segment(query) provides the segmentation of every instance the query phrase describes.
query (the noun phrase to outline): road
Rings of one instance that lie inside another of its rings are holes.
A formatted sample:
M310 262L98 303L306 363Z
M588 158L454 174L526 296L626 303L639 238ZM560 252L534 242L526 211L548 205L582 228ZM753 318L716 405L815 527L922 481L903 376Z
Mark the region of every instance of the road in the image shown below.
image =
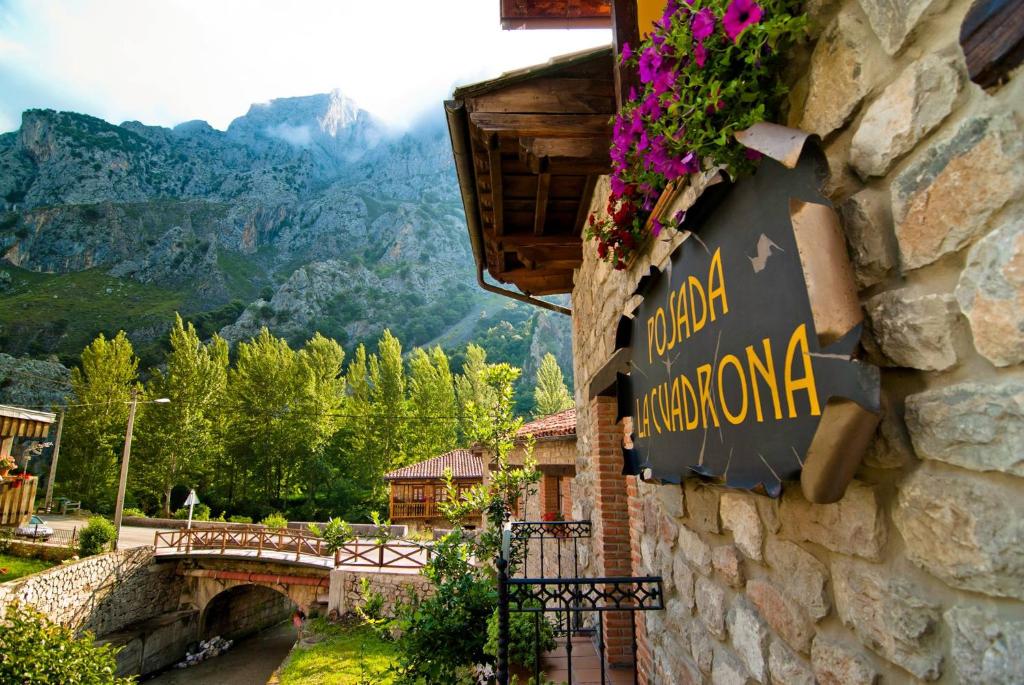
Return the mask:
M159 529L140 527L123 526L118 546L123 549L128 548L153 545L155 534ZM70 531L76 528L80 529L87 524L87 519L70 516L50 515L40 515L54 530L65 530Z

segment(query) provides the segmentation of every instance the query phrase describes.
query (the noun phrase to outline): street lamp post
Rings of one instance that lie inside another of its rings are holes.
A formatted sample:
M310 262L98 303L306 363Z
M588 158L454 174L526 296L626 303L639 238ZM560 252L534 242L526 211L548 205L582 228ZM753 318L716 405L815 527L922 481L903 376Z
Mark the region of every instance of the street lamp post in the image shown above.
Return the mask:
M138 402L138 389L132 389L125 441L121 465L120 477L116 502L115 506L114 523L117 532L113 544L113 549L117 551L120 536L127 479L135 415ZM171 401L166 398L160 398L151 402L165 404Z

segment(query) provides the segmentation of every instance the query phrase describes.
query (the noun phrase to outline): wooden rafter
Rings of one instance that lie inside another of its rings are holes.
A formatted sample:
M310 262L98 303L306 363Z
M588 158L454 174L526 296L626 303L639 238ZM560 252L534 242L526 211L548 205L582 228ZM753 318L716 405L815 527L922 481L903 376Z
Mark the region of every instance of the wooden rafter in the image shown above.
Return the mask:
M471 123L483 132L501 133L523 137L591 138L603 135L610 137L611 127L608 115L576 114L534 114L476 112L469 114Z
M538 236L543 235L547 215L548 197L551 175L546 172L541 172L538 176L537 192L536 197L536 205L534 217L534 234Z
M488 145L488 156L491 187L491 193L494 221L494 230L497 235L502 235L504 230L502 172L501 157L499 137L495 134L491 136Z

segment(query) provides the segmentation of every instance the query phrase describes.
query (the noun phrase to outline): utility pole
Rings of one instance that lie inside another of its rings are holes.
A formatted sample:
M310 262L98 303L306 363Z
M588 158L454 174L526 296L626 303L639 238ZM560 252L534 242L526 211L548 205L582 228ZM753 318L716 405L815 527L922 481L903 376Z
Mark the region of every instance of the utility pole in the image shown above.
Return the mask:
M62 409L59 416L57 429L46 492L45 501L45 511L50 512L52 505L52 499L54 483L57 470L57 466L61 442L62 429L65 413Z
M113 550L118 549L127 479L135 414L138 401L138 390L133 388L131 392L131 399L121 466L120 477L114 515L114 525L117 532L113 544Z

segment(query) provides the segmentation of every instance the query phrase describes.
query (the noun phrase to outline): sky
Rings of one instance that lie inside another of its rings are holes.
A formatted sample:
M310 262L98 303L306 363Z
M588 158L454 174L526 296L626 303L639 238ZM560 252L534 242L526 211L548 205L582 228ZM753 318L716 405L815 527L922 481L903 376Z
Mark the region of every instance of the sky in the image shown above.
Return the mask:
M166 126L201 118L220 130L255 103L277 98L328 92L337 88L384 121L400 128L441 103L455 85L474 82L513 69L543 62L553 56L610 43L610 30L501 31L498 18L499 0L159 0L0 0L0 132L18 129L21 112L31 107L80 111L116 123L128 120Z

